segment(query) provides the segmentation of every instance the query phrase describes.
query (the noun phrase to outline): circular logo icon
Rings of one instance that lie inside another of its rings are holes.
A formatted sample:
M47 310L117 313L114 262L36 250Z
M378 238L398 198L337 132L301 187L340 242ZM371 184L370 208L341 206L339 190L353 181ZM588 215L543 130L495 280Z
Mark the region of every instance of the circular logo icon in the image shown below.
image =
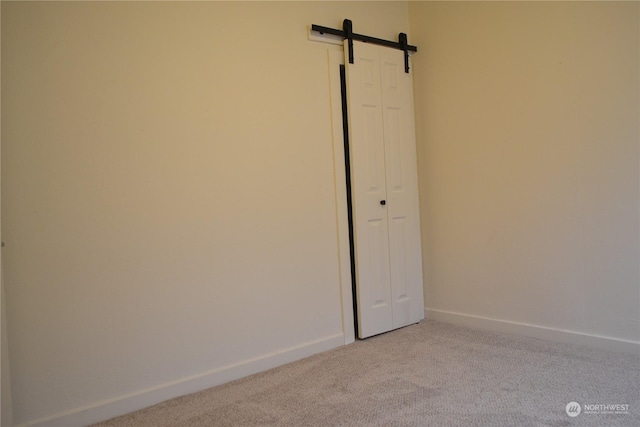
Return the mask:
M568 416L573 417L577 417L581 412L581 407L579 403L575 402L569 402L566 406L566 412Z

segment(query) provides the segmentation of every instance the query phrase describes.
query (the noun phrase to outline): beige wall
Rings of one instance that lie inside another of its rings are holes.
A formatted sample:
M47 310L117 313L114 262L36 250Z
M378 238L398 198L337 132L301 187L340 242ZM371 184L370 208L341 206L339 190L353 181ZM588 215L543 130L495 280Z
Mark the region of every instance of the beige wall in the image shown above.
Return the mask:
M2 258L0 249L0 426L9 426L13 424L12 413L12 404L11 391L10 372L8 346L8 339L6 315L6 299L4 295L4 284L2 270ZM0 23L1 21L1 6L0 8ZM1 97L1 84L0 86L0 99ZM0 111L0 123L2 116Z
M425 302L429 317L500 327L500 321L528 326L565 330L635 345L640 341L639 236L639 6L638 2L426 3L410 3L411 40L421 49L414 59L416 105L425 271Z
M356 31L391 39L408 28L407 3L213 2L177 3L20 3L2 2L2 208L6 294L13 386L14 419L19 424L52 417L55 422L84 424L92 417L106 416L247 373L233 365L249 361L252 370L267 367L290 349L294 357L343 343L327 54L328 44L307 41L307 26L314 23L340 28L343 17L353 19ZM90 415L71 416L86 405Z
M355 31L392 39L407 29L419 52L413 57L425 271L425 303L430 312L456 318L493 319L637 343L640 339L638 124L638 3L409 3L400 2L174 3L2 3L2 213L3 255L15 421L22 424L44 419L76 426L285 361L279 354L295 357L340 344L342 328L331 121L326 45L307 41L306 26L312 23L338 27L345 16L354 20Z

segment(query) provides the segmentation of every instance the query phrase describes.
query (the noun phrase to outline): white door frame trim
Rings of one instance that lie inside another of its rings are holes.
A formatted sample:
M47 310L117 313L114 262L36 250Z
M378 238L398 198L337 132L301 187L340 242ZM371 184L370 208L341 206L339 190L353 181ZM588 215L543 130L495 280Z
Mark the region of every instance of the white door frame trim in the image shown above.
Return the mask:
M340 65L344 64L344 54L342 48L329 48L327 51L329 79L334 165L334 182L336 202L336 216L338 251L339 275L342 309L342 322L345 345L355 342L354 318L352 284L349 233L347 197L346 190L346 178L342 110L340 74Z

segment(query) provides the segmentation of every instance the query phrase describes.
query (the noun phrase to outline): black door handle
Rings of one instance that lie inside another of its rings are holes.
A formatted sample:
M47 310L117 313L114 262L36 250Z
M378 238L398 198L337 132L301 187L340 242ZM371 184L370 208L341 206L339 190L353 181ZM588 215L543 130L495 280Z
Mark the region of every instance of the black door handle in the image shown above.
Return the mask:
M380 205L385 206L386 204L386 200L381 200L380 203Z

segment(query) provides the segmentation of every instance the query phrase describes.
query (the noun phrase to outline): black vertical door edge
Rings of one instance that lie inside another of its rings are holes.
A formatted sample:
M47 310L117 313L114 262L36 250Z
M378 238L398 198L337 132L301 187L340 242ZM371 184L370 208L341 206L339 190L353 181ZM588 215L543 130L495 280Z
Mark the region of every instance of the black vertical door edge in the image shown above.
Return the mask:
M344 144L345 164L346 186L348 221L349 237L350 259L351 276L354 325L355 337L358 338L358 318L357 303L356 280L356 269L355 258L354 235L351 178L350 161L349 136L348 117L346 77L346 70L345 65L340 65L341 94L342 108L343 138Z

